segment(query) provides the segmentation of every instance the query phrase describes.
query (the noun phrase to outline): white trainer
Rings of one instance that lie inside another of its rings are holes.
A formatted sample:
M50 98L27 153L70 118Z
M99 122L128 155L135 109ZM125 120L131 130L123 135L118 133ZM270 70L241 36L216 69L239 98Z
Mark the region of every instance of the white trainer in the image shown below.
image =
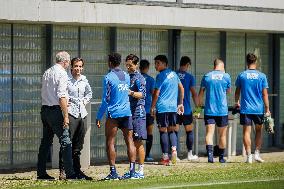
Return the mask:
M198 160L198 156L196 155L188 154L188 158L187 156L188 161L191 161Z
M258 163L262 163L265 161L261 158L259 153L255 153L254 157L255 161L260 162Z
M248 155L247 158L246 163L250 163L251 165L252 161L252 154Z

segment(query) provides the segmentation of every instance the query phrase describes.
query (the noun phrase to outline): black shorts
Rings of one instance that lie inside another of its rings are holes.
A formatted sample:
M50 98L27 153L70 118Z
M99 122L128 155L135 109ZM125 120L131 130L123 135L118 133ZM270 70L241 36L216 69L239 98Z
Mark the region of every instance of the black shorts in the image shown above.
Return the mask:
M240 124L243 125L248 126L252 126L253 123L258 125L262 125L263 124L263 120L264 116L263 114L240 114Z
M205 125L214 124L218 127L223 127L228 126L228 115L224 116L214 116L204 115L204 117Z
M157 119L157 123L158 127L163 127L176 126L176 120L177 122L176 114L177 116L176 112L165 112L163 113L157 113L156 117Z
M155 117L151 116L151 114L146 114L146 127L150 127L149 126L154 124L154 118Z
M177 115L177 123L180 125L185 125L183 126L190 125L191 125L193 121L193 117L192 114L185 115L185 114L183 115Z
M130 116L126 116L124 117L112 118L108 117L108 119L111 119L114 123L118 125L118 128L123 129L121 128L126 128L130 130L133 130L133 126L132 117Z

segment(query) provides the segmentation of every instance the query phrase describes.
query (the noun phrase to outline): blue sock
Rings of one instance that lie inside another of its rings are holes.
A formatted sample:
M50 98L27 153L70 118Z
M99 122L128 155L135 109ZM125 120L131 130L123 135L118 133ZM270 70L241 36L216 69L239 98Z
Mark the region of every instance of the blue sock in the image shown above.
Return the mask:
M186 132L186 143L188 151L191 151L192 149L194 137L193 131L190 131Z
M208 160L208 162L213 163L214 159L213 158L213 145L206 145Z
M116 173L116 167L114 166L110 166L110 170L111 174Z
M177 136L175 132L174 131L170 131L172 132L169 132L169 135L171 146L173 146L177 147Z
M224 153L225 149L223 149L219 148L219 159L224 159Z
M168 153L169 143L168 133L166 132L160 132L160 141L162 152L163 153Z
M146 157L149 157L152 146L153 140L153 135L147 135L146 146Z
M129 167L130 174L136 173L135 172L135 162L130 162L130 169Z

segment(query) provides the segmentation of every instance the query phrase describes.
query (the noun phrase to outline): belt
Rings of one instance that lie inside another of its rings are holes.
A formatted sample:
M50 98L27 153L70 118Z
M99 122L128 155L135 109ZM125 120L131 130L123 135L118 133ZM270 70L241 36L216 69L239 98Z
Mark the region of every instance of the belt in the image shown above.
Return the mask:
M60 106L58 105L49 106L47 105L42 105L42 108L49 109L60 109Z

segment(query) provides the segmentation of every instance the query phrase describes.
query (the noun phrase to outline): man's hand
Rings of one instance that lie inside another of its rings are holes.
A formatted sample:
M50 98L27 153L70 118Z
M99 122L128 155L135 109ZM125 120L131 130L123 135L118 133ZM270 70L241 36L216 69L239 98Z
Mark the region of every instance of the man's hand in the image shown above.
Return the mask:
M154 117L156 112L156 109L155 108L151 108L150 111L151 116Z
M69 128L69 117L67 115L65 118L64 116L63 128Z
M184 113L184 108L183 104L179 104L177 108L177 114L179 115L183 115Z
M97 119L96 120L96 124L99 129L101 126L101 121Z

